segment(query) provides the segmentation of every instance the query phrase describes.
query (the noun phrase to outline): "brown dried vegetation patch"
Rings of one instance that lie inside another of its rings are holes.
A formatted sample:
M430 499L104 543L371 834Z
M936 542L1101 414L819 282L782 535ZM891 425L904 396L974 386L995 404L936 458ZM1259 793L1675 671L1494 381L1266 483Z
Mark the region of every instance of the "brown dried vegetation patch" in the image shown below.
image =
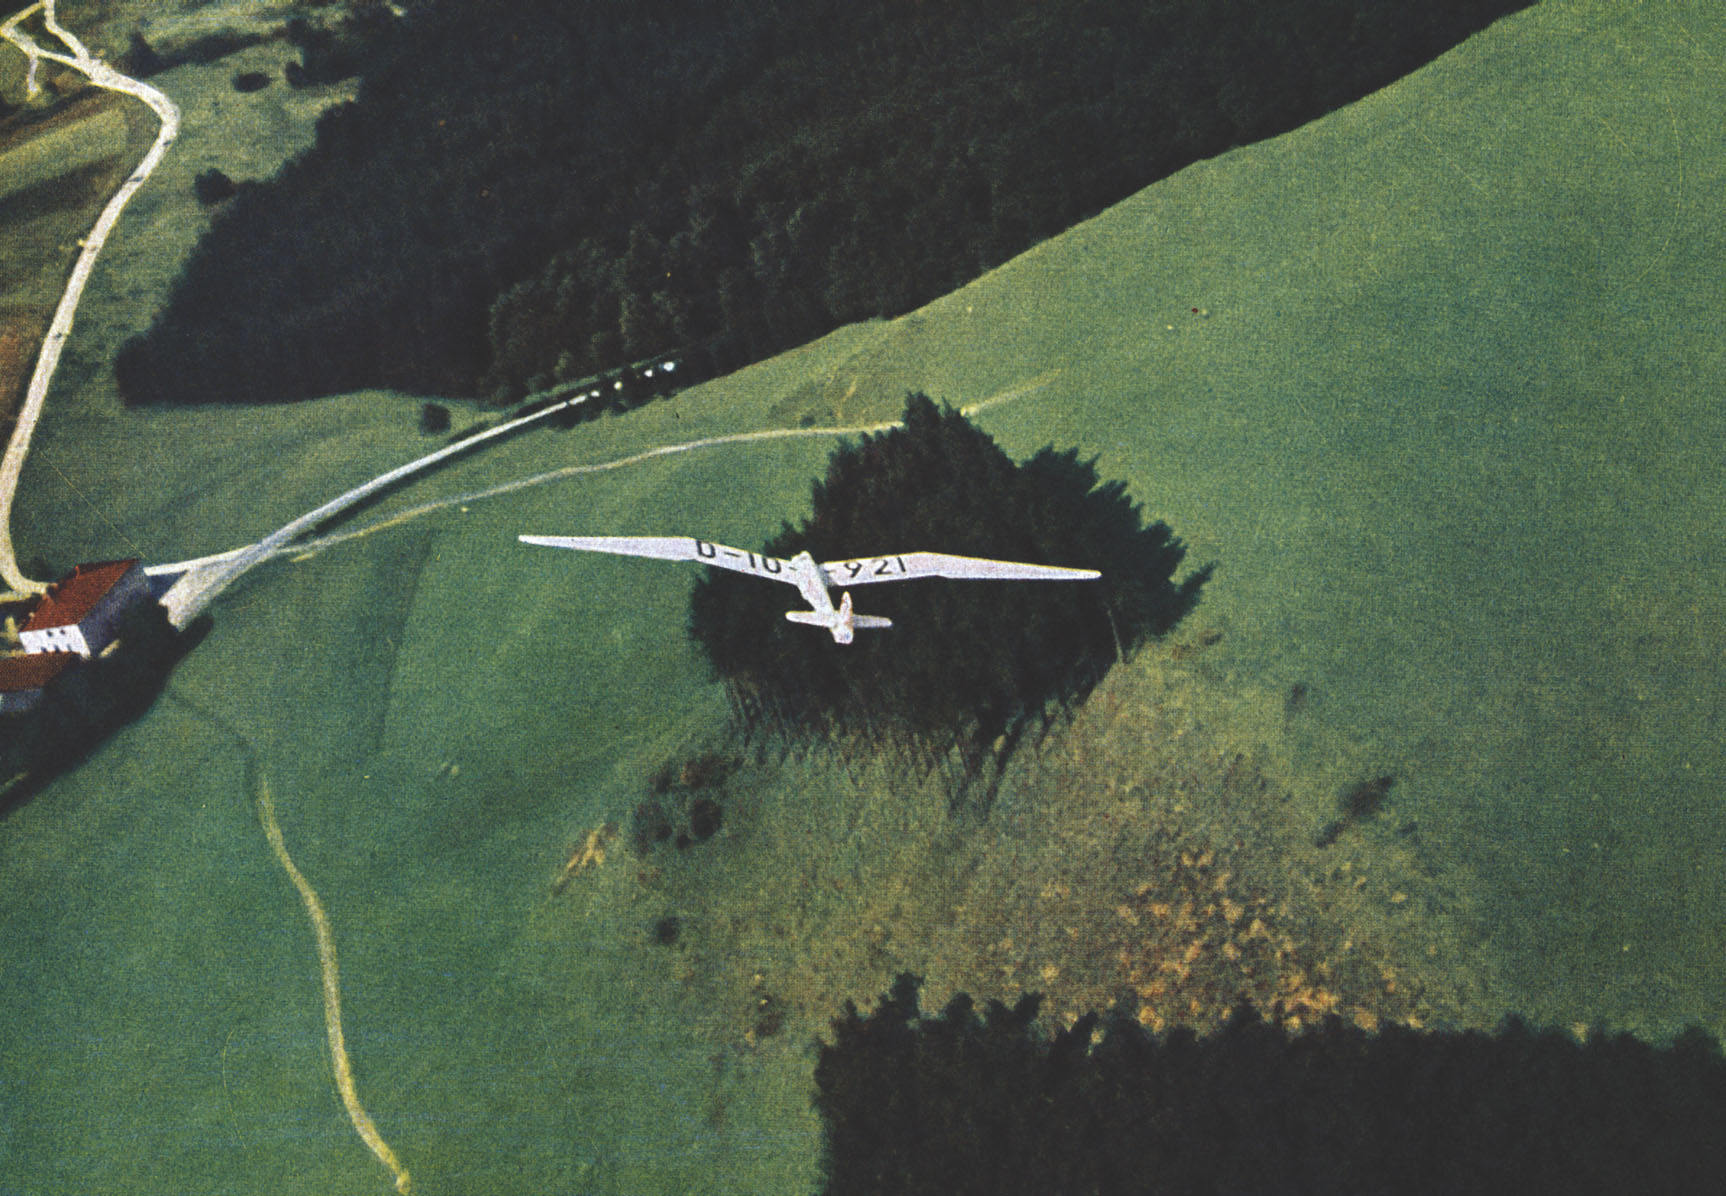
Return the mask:
M1232 695L1194 659L1193 649L1175 643L1116 671L1036 768L1042 799L1027 808L1019 835L1038 844L1035 885L1015 885L1012 899L986 908L1000 935L986 934L985 964L1009 999L1020 991L1042 991L1046 1010L1069 1023L1086 1010L1125 1006L1150 1028L1215 1026L1245 1002L1297 1029L1333 1013L1371 1030L1384 1022L1489 1025L1498 1013L1487 971L1471 949L1474 922L1455 882L1441 884L1412 845L1381 826L1328 850L1313 844L1313 814L1336 784L1326 777L1294 777L1276 758L1273 735L1259 736L1275 703Z
M1489 1026L1504 1012L1458 876L1438 877L1387 820L1366 823L1333 847L1318 847L1313 835L1351 779L1341 773L1298 777L1278 759L1281 695L1254 696L1211 674L1206 658L1215 639L1200 630L1116 667L1071 721L1017 754L988 813L950 807L938 779L832 755L747 765L735 779L736 809L720 848L639 875L639 900L684 919L672 972L711 1013L716 1030L733 1043L761 1044L756 1015L769 997L785 1042L807 1042L849 1000L866 1009L906 970L923 976L925 1007L938 1009L954 992L1011 1003L1026 992L1042 993L1045 1018L1070 1025L1083 1012L1123 1007L1152 1029L1214 1027L1243 1001L1295 1029L1334 1014L1370 1030L1386 1023Z

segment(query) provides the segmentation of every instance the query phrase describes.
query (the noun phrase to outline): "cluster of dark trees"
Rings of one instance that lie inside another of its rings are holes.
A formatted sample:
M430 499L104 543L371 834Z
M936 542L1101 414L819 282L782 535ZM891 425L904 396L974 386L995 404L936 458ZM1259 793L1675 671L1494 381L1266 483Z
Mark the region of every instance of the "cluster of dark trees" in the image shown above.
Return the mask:
M1208 1038L1181 1031L1154 1038L1127 1015L1087 1016L1052 1038L1037 1031L1035 996L1010 1009L992 1002L981 1017L962 994L938 1018L919 1015L917 979L906 975L869 1018L848 1007L816 1065L817 1105L825 1126L825 1196L989 1195L994 1196L1321 1193L1331 1196L1402 1194L1705 1192L1726 1188L1726 1064L1705 1032L1691 1030L1666 1050L1623 1036L1576 1040L1509 1021L1496 1033L1425 1033L1394 1026L1375 1036L1333 1019L1297 1037L1246 1008Z
M361 71L375 41L383 38L393 26L393 19L381 5L356 11L338 26L315 26L301 17L289 22L285 34L301 53L301 61L291 62L284 68L285 81L295 89L331 83L354 76Z
M659 845L670 842L682 851L711 839L724 825L725 804L729 799L727 783L742 763L738 757L708 750L661 767L650 781L647 796L635 807L630 824L630 842L637 855L646 856Z
M194 193L200 204L207 207L212 206L232 197L238 190L237 184L224 172L216 168L211 168L196 175L194 181Z
M1048 447L1020 465L960 413L917 393L908 397L902 426L837 448L812 493L812 514L796 527L787 524L762 552L783 559L807 549L820 562L923 550L1102 571L1095 581L1007 582L925 579L861 586L852 594L858 611L893 618L893 628L859 632L853 644L837 646L819 629L788 623L782 615L799 604L789 589L723 570L710 570L692 591L689 628L750 725L802 736L840 729L894 742L977 753L1003 735L1014 742L1031 717L1054 705L1080 700L1122 654L1173 627L1194 605L1212 568L1199 569L1177 584L1172 578L1186 550L1161 521L1146 525L1122 482L1100 482L1093 462Z
M304 75L363 67L359 100L325 115L314 147L264 186L242 188L193 257L158 323L121 355L121 389L133 401L271 401L374 386L503 400L672 348L704 347L724 369L860 318L902 313L1190 162L1293 127L1390 82L1526 0L1054 0L666 0L660 3L428 0L365 44L360 62L308 35Z

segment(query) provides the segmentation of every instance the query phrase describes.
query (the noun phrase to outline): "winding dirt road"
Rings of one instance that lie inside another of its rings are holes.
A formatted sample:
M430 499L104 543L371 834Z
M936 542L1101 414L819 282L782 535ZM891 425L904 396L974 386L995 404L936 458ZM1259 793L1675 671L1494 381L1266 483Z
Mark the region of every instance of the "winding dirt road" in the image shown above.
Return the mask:
M26 578L17 564L11 536L10 520L18 479L79 302L96 260L128 201L159 164L179 131L179 109L160 90L119 73L97 57L74 35L58 23L53 0L41 0L0 23L0 38L18 48L27 58L27 91L33 96L38 93L37 71L44 60L66 65L84 74L94 86L133 96L148 105L160 120L160 130L150 150L106 205L85 240L42 344L13 433L0 464L0 575L14 598L43 593L47 583ZM22 29L23 22L40 13L43 28L61 42L66 53L44 48Z

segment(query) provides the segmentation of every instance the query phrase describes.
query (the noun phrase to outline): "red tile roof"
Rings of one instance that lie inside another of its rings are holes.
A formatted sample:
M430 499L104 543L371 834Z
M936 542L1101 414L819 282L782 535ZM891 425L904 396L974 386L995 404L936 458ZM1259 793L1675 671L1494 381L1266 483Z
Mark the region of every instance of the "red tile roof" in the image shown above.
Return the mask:
M76 653L52 652L6 657L0 657L0 692L16 692L38 688L46 685L74 660L80 659Z
M51 586L20 630L37 630L78 624L90 611L138 561L132 560L80 564L66 577Z

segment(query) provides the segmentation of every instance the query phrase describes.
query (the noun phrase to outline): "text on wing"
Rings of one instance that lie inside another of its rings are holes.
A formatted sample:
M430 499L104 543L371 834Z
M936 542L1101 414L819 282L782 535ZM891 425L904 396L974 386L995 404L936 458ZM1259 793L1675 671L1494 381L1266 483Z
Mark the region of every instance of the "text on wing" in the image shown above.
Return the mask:
M775 558L757 555L695 538L694 542L698 558L723 564L727 567L747 571L775 575L782 573L785 562Z

